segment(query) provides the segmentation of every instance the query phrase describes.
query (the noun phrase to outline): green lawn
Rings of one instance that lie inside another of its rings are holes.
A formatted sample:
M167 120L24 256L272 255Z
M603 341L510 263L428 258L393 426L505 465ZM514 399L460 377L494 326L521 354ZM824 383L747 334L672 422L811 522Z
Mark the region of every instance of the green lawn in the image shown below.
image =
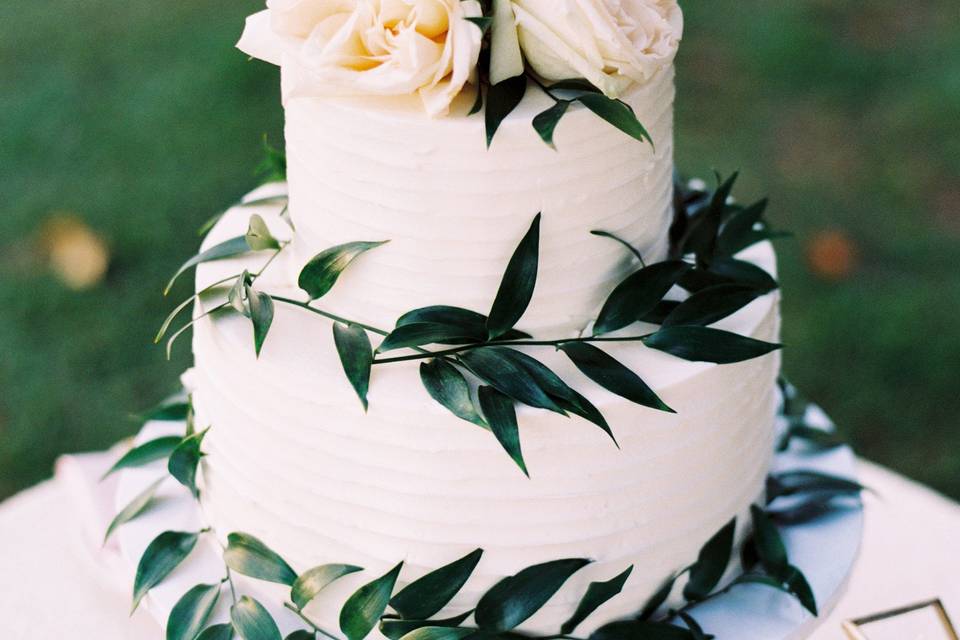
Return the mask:
M742 169L741 197L772 196L772 218L798 235L781 243L787 372L806 393L823 404L864 454L960 498L960 321L960 134L960 29L954 0L854 2L850 0L687 0L687 37L679 60L678 163L689 174ZM190 357L183 343L169 364L150 338L170 304L159 295L163 281L197 247L196 226L251 186L264 131L278 141L281 121L276 71L233 50L244 16L261 6L256 0L194 0L160 5L142 0L52 0L0 5L0 352L0 498L46 477L61 452L102 448L138 428L128 416L171 391ZM40 228L51 213L72 211L106 239L111 251L111 267L103 283L84 292L69 291L47 272L37 250ZM823 279L807 267L808 246L825 231L842 232L856 248L856 267L840 280Z

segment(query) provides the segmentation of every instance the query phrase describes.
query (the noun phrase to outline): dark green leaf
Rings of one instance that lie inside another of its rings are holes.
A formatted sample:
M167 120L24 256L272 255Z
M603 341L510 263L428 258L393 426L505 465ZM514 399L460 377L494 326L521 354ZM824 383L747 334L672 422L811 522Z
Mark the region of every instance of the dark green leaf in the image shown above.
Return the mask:
M309 261L300 274L298 280L298 286L309 294L311 301L320 298L326 294L334 285L342 273L354 259L365 252L385 244L387 240L377 242L351 242L335 246L322 252Z
M460 418L484 428L488 428L487 423L476 409L471 398L469 386L464 376L456 367L441 359L434 359L420 364L420 374L422 383L432 398Z
M192 257L181 266L168 283L164 291L164 296L168 293L180 276L189 269L202 263L229 258L248 253L251 249L244 236L238 236L225 241L214 246Z
M695 293L673 310L663 321L663 326L704 326L712 324L738 311L760 296L762 292L752 287L736 284L722 284L701 290Z
M489 148L497 130L504 119L520 104L526 91L527 79L524 75L512 77L490 86L487 92L485 114L486 143Z
M474 311L457 307L442 305L438 305L416 309L405 314L398 319L396 325L398 327L418 323L432 323L453 326L457 327L470 337L470 341L484 341L488 334L486 326L487 316ZM529 334L514 329L502 335L500 339L509 340L529 338Z
M822 516L834 508L834 500L839 497L852 495L848 493L839 493L835 491L821 491L803 494L798 500L791 500L789 505L783 507L769 508L767 512L770 518L779 523L787 525L803 523Z
M166 531L157 536L148 546L144 552L138 564L134 585L132 611L136 610L140 602L147 592L162 581L187 557L194 547L198 539L198 533L171 531Z
M620 100L610 98L600 93L585 93L577 96L576 100L607 122L638 141L653 143L651 136L639 121L631 108Z
M403 637L403 640L460 640L476 633L476 629L439 626L425 626L412 631Z
M837 495L857 495L866 488L855 480L840 477L815 471L803 470L779 473L770 477L767 486L768 501L773 501L775 498L813 492L833 492Z
M797 567L789 566L784 577L784 582L790 592L800 601L801 605L813 615L818 616L818 609L815 596L809 584L804 575Z
M532 297L538 273L540 225L541 216L538 212L527 232L516 248L507 267L487 320L488 335L490 339L498 338L511 330L524 313Z
M243 640L281 640L281 635L276 623L266 608L254 599L243 595L231 608L230 614L233 625L240 636Z
M777 289L779 285L775 279L765 270L753 263L731 258L715 258L709 266L709 273L720 277L734 283L751 286L765 293Z
M592 93L603 93L587 80L578 78L570 78L572 79L561 80L554 83L549 86L550 90L574 91Z
M176 436L168 436L154 439L132 449L122 456L103 476L104 478L119 470L127 468L140 467L155 461L167 458L180 443L183 438Z
M660 609L668 599L679 576L675 574L669 577L651 597L647 601L638 617L641 620L649 620Z
M705 634L702 628L694 618L684 611L679 611L678 615L690 631L693 640L712 640L715 636Z
M483 108L484 103L483 96L483 91L481 87L477 85L475 100L468 114L470 116L480 112Z
M165 399L142 416L142 421L182 421L186 419L190 407L188 395L185 392L181 391Z
M479 17L469 17L465 19L470 22L471 22L479 27L484 34L488 31L493 22L493 18L489 16L481 16Z
M291 599L299 608L303 608L324 589L332 583L342 577L363 570L361 567L343 564L324 564L309 570L298 577L292 586Z
M168 461L168 472L183 485L188 488L195 497L199 497L199 490L196 484L196 472L200 460L203 455L199 449L206 434L206 430L184 438L171 454Z
M754 527L753 534L753 541L760 563L767 572L775 576L784 576L789 564L787 553L780 534L776 527L769 519L764 511L755 505L751 505L751 513Z
M635 272L622 281L610 294L603 306L594 327L594 336L618 330L637 321L653 310L670 290L691 267L687 263L680 261L666 261L643 268Z
M689 568L689 580L683 591L684 598L690 601L701 600L706 597L716 588L724 574L732 556L736 523L734 518L709 540L700 551L696 563Z
M406 324L399 326L386 336L376 350L383 353L393 350L432 344L461 344L478 341L476 337L471 335L469 331L456 325L424 322Z
M559 413L564 413L553 399L545 393L526 369L515 362L511 355L502 353L507 347L484 347L471 350L460 354L460 361L480 379L513 399L533 407L546 409Z
M769 343L726 331L711 328L691 326L672 326L663 328L642 340L645 345L651 348L663 351L680 358L692 361L703 361L724 364L739 362L759 357L781 348L779 344Z
M731 256L751 245L758 237L755 228L762 220L768 204L767 199L763 199L736 213L724 223L718 239L717 252L721 255Z
M601 428L613 441L619 449L619 445L611 428L602 414L588 399L571 388L572 396L568 398L553 396L560 408L568 412L581 417Z
M590 615L599 607L621 592L633 569L632 565L615 577L605 582L591 582L586 592L574 613L561 627L561 634L569 635Z
M644 316L639 321L654 324L662 324L670 314L679 306L680 302L672 300L662 300L656 307Z
M589 640L694 640L692 633L688 630L662 622L654 622L639 620L629 620L610 623L602 627L589 636Z
M166 632L166 640L194 640L204 628L216 604L220 594L221 584L217 583L211 585L201 584L195 586L185 593L174 606L168 618Z
M157 489L166 478L160 478L149 486L139 494L125 507L112 520L105 533L104 544L117 528L139 516L146 511L153 502L153 499Z
M425 620L443 609L464 586L479 562L483 553L482 549L477 549L456 561L429 573L405 587L390 600L390 606L404 618Z
M478 391L480 407L492 432L505 450L519 467L525 475L529 476L522 453L519 432L513 400L502 393L491 387L481 386Z
M692 252L696 254L697 265L702 268L710 266L715 256L719 231L727 205L727 201L738 176L736 172L720 185L712 195L709 206L697 214L691 221L690 228L684 246L684 252Z
M255 290L251 285L246 285L247 306L253 326L255 349L255 353L259 357L263 345L273 321L274 315L274 307L272 298L267 294Z
M373 359L373 350L366 330L356 325L346 325L334 321L333 326L334 341L345 375L360 399L365 411L368 407L367 397Z
M473 611L471 610L459 615L451 618L440 620L406 620L385 618L380 620L380 630L382 634L391 640L398 640L413 630L428 626L436 627L440 626L451 627L457 627L472 615Z
M379 578L365 585L352 594L340 611L340 628L349 640L362 640L373 630L388 604L395 585L403 565L402 561L390 571Z
M611 239L621 244L631 252L637 259L642 267L645 266L645 261L641 252L627 241L609 232L601 230L592 230L590 234Z
M535 116L532 122L534 128L545 143L554 148L554 143L553 138L555 129L560 120L569 108L570 101L565 100L560 100L549 108Z
M257 214L253 214L250 218L247 232L245 237L247 245L254 251L269 250L280 249L280 242L273 236L262 217Z
M291 633L285 637L285 640L317 640L317 636L315 632L305 630L297 630Z
M512 576L503 579L483 595L475 612L475 619L480 629L492 631L508 631L518 626L543 607L571 576L589 563L587 559L564 559L531 566Z
M233 625L229 623L224 623L211 626L204 630L200 635L196 637L196 640L232 640L234 633Z
M279 555L257 538L248 534L236 532L228 534L228 545L224 552L223 557L225 564L238 573L258 579L292 586L297 579L297 574Z
M786 451L793 441L800 440L807 448L817 451L831 450L845 445L845 441L835 432L791 421L791 424L778 445L778 451Z
M613 393L644 406L667 412L673 412L640 377L600 349L584 342L566 342L558 346L567 355L581 372L599 385Z

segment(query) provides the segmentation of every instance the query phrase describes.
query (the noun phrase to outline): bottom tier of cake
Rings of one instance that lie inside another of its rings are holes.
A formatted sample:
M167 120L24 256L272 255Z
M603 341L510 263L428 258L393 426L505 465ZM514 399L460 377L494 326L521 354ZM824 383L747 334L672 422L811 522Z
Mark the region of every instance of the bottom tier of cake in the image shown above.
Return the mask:
M350 563L369 570L340 580L311 605L310 615L336 629L339 606L356 587L404 560L401 582L410 581L479 547L486 551L474 575L448 609L459 612L472 605L492 584L532 564L565 558L588 558L595 561L575 577L520 630L553 633L573 612L589 581L610 579L632 565L634 569L621 595L602 606L580 629L586 631L610 620L632 615L669 575L691 564L706 540L735 516L743 516L762 495L773 452L778 354L725 366L682 361L635 343L611 343L603 348L642 377L677 414L658 413L601 390L576 370L562 354L548 348L530 351L592 401L609 420L620 450L602 430L582 420L522 407L518 412L522 445L531 477L524 477L490 433L456 418L431 399L420 383L416 362L374 367L367 414L342 373L328 321L297 307L278 304L272 329L259 358L255 357L250 322L237 314L197 321L194 340L195 368L186 376L200 428L211 427L204 442L201 504L216 532L244 531L265 540L300 572L323 563ZM778 294L774 291L715 326L766 341L777 341L779 330ZM277 236L283 236L278 204L231 209L207 238L206 247L244 232L251 213L262 214ZM297 266L281 254L257 283L275 295L305 300L296 287ZM245 270L256 271L267 257L259 254L200 266L197 289ZM776 260L769 244L759 244L739 256L773 272Z

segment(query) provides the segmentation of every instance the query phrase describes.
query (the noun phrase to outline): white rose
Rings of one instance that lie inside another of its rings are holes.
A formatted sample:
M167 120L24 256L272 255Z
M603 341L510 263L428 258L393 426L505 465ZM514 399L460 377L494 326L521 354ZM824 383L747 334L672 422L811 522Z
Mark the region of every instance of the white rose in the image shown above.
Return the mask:
M673 60L682 34L682 13L675 0L512 0L521 48L527 61L539 75L548 80L585 78L610 97L618 97L634 82L645 82Z
M318 96L371 95L388 96L418 94L430 116L446 115L451 102L474 73L481 48L482 34L480 28L465 19L483 15L478 0L268 0L268 20L261 13L251 17L238 46L250 55L283 65L285 72L285 94Z

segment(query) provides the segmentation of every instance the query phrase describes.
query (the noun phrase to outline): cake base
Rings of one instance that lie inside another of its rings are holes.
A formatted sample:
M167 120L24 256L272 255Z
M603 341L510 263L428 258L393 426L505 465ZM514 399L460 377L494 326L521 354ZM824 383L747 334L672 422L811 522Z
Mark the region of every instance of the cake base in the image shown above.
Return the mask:
M858 554L863 531L863 512L860 503L832 510L813 520L779 527L791 562L802 570L810 584L819 605L820 617L814 618L791 596L761 585L739 584L715 598L691 608L688 612L717 640L798 640L809 636L840 599ZM200 505L171 478L164 482L157 494L160 499L156 507L118 530L117 537L132 574L143 551L154 537L166 530L198 530L206 526ZM148 594L144 603L162 627L177 600L195 584L217 582L223 578L222 551L211 536L204 536L188 560ZM853 479L856 474L854 453L846 447L816 453L796 446L776 456L772 471L812 470ZM303 627L302 622L282 605L289 597L288 588L233 575L238 590L257 599L269 609L284 634ZM116 505L121 508L156 479L161 468L154 465L122 472ZM185 425L177 422L152 422L146 424L138 437L138 443L164 435L183 434ZM811 407L806 421L828 429L831 423L817 407ZM228 598L222 598L210 622L228 621Z

